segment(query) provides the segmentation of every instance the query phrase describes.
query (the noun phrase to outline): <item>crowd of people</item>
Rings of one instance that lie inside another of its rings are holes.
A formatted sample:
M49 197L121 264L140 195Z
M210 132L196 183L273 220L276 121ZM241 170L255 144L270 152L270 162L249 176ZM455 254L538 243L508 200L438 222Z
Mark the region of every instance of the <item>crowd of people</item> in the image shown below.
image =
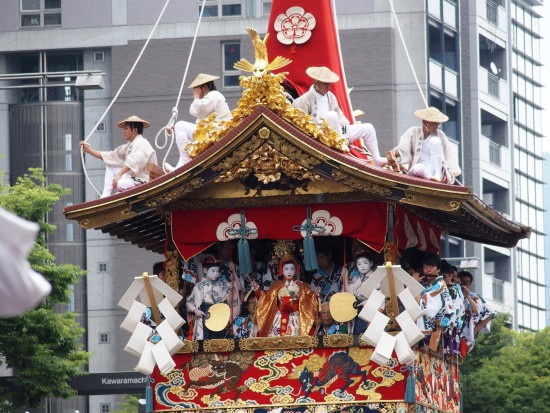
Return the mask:
M290 241L277 241L286 247L284 254L267 253L273 249L273 242L257 240L251 249L252 271L248 274L240 274L231 241L218 242L205 252L181 265L180 293L185 297L179 312L188 320L181 337L190 339L272 337L306 335L363 334L369 325L366 321L358 317L348 322L336 322L331 312L330 301L334 294L345 292L355 295L358 312L369 297L361 295L361 286L383 261L381 254L377 253L358 240L354 239L348 241L349 251L338 251L336 244L319 242L317 250L318 270L303 271L304 265L298 257L294 243ZM442 348L453 354L465 354L473 348L476 335L481 331L488 331L493 314L487 303L471 289L473 276L470 272L460 271L434 253L409 248L402 253L399 260L402 268L425 287L417 299L424 313L416 322L426 337L423 343L435 351ZM218 331L210 331L204 322L209 316L209 307L225 302L230 314L226 325ZM156 269L162 276L161 266ZM378 310L385 311L385 304Z
M340 81L339 76L328 68L323 67L309 67L306 72L313 82L309 90L295 99L289 97L294 107L309 115L312 121L322 128L330 128L343 138L356 147L364 148L365 159L380 167L386 167L415 176L439 182L453 183L456 177L462 174L456 157L444 132L438 128L449 118L434 107L417 110L415 114L422 122L422 127L411 127L401 137L398 146L387 152L385 157L380 155L376 131L372 123L352 123L344 114L335 95L330 91L331 85ZM118 126L124 130L123 137L127 142L112 151L99 151L94 149L85 141L81 142L82 150L105 163L106 169L102 198L140 185L157 176L159 169L156 152L148 141L143 136L143 130L151 126L149 122L134 115L119 122ZM167 128L168 135L173 135L178 149L179 159L175 168L168 164L164 164L164 170L171 171L184 165L190 161L189 149L194 140L193 136L199 122L207 117L218 123L231 120L231 112L225 98L216 88L214 81L220 77L200 73L189 86L193 91L193 98L189 112L196 119L195 123L180 120L173 126Z

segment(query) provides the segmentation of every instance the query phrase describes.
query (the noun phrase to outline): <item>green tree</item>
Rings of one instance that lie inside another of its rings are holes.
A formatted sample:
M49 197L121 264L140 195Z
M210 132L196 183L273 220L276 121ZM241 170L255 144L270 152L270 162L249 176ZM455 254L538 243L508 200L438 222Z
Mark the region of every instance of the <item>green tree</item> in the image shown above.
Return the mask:
M68 303L70 299L70 287L79 281L86 272L76 266L68 264L56 265L54 256L48 251L47 236L55 230L55 226L46 222L46 215L60 198L70 193L70 189L65 189L56 184L48 184L41 169L29 169L29 173L19 178L14 186L0 185L0 206L28 220L37 222L41 228L34 246L29 256L29 262L34 270L42 274L52 285L52 292L40 305L18 317L0 319L0 364L14 369L14 377L7 379L7 385L0 388L0 412L10 412L19 411L23 408L38 407L45 397L69 398L75 395L74 391L67 382L72 377L86 373L83 369L89 359L89 353L83 351L81 341L84 330L76 320L74 312L57 313L53 310L56 304Z
M474 350L465 360L461 368L462 393L465 412L476 413L490 412L495 413L513 412L515 413L550 412L550 341L550 327L535 333L513 331L505 327L510 318L506 316L499 316L493 321L492 332L486 335L479 335Z
M139 399L140 399L139 395L133 394L125 396L125 400L120 402L117 407L114 413L137 413L139 409Z

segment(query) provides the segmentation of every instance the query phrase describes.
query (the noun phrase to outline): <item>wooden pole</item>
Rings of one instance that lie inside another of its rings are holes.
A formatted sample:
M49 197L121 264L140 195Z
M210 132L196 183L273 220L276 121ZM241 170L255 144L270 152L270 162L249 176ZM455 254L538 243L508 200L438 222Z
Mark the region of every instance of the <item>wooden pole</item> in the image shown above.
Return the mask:
M160 312L157 304L155 300L154 293L150 282L148 273L144 272L142 276L144 280L146 290L151 306L154 318L157 325L158 325L162 322Z
M387 261L386 263L387 275L390 292L390 296L392 307L393 313L393 317L390 318L394 319L399 314L398 299L396 292L395 283L391 261Z

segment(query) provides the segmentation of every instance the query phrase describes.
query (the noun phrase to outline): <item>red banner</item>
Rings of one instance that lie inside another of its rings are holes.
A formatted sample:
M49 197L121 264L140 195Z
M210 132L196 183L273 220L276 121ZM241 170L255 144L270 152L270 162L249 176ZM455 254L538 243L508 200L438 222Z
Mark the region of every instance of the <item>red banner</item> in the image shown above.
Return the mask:
M394 235L398 251L401 252L408 248L414 247L422 251L433 252L439 253L440 249L441 230L402 208L400 205L396 205L394 214L395 222Z
M365 347L345 348L316 348L270 351L239 351L227 353L174 354L174 360L178 367L166 375L161 375L156 368L153 375L154 410L159 412L176 409L184 411L211 409L240 409L282 406L291 410L294 406L331 403L338 405L392 401L403 401L408 369L394 359L386 366L381 366L369 360L374 349Z
M305 225L309 207L311 214L311 223L325 230L321 233L313 232L314 237L323 236L348 236L360 240L376 251L381 251L384 245L387 229L387 204L382 202L365 202L363 203L306 205L298 206L287 206L206 210L172 211L172 237L181 255L187 260L216 242L240 238L237 232L241 227L241 211L244 211L246 219L245 225L250 231L246 239L300 240L304 238L305 232L295 228Z
M278 71L290 72L286 77L294 86L300 95L307 91L314 82L306 73L306 69L311 66L325 66L340 76L340 81L332 85L331 90L336 96L342 110L350 122L354 123L345 76L334 12L330 0L273 0L268 27L269 38L266 44L270 60L280 55L289 59L293 62Z

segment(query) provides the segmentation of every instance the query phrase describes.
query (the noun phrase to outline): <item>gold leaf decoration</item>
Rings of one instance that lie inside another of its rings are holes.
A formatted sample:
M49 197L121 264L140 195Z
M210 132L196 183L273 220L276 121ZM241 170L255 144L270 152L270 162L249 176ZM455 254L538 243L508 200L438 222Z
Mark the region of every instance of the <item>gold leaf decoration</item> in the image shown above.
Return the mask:
M282 84L286 73L272 74L268 73L260 77L252 76L240 76L240 84L244 90L236 108L232 112L232 119L228 121L217 122L216 114L212 114L206 118L200 121L194 134L194 142L188 145L189 154L192 159L203 152L225 136L228 132L240 124L244 118L250 114L258 106L265 106L289 122L309 136L328 146L345 153L349 152L348 141L331 128L323 120L323 125L319 126L311 121L311 117L300 110L293 107L286 98Z

